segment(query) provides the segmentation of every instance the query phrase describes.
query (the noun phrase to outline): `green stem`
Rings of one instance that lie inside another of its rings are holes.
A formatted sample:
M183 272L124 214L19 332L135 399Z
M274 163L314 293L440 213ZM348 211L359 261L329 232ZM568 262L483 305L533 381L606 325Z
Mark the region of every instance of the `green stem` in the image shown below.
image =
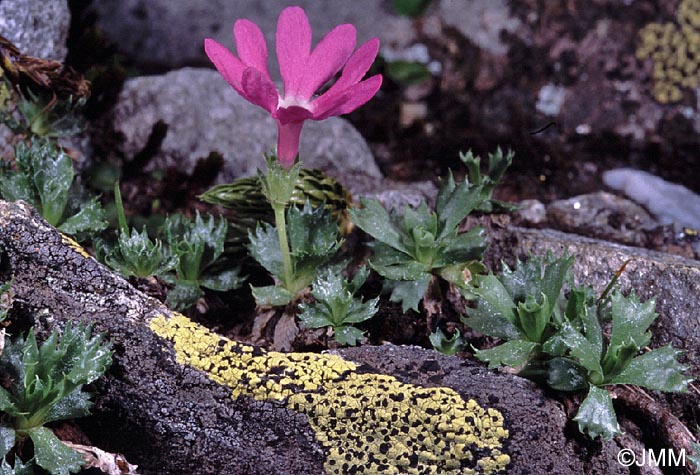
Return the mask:
M287 235L286 227L285 204L283 203L273 202L272 205L275 216L275 224L277 229L283 263L284 274L283 279L285 288L289 288L293 278L293 273L291 255Z

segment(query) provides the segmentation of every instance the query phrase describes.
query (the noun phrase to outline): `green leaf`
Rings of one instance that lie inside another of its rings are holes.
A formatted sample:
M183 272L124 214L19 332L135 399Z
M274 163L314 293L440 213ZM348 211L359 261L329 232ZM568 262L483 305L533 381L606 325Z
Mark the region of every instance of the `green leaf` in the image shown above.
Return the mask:
M240 268L233 268L231 269L226 269L214 274L205 273L202 277L200 281L201 286L209 289L222 292L234 289L240 288L247 278L240 275Z
M21 172L15 173L4 168L0 177L0 193L5 200L12 201L23 200L36 208L38 204L38 199L33 190L33 185L29 176Z
M359 267L356 272L348 286L348 288L354 295L364 284L370 273L370 268L366 265L362 265L364 266Z
M41 203L43 216L49 224L54 226L58 225L64 212L68 199L68 194L73 180L74 174L72 161L69 156L47 141L45 146L41 147L33 157L33 167L34 173L33 178Z
M582 390L589 386L588 375L588 371L575 361L568 358L556 357L546 361L547 375L547 383L551 388L561 391L571 391Z
M350 326L343 326L339 327L334 327L334 335L335 339L339 344L353 346L357 344L357 342L364 338L364 333L360 330L354 327Z
M489 368L492 369L501 366L508 366L514 368L519 368L527 363L532 353L539 345L535 342L520 340L511 340L491 349L483 350L477 350L474 355L480 360L489 363Z
M686 392L688 384L694 379L682 375L687 368L679 363L677 358L682 352L668 345L653 350L633 359L627 367L617 376L606 382L606 384L631 384L648 388L654 390L670 392Z
M418 311L418 305L423 298L428 288L431 277L429 274L424 274L424 276L415 280L397 281L399 280L386 280L385 285L392 289L390 297L390 302L402 303L402 311L406 312L410 309Z
M390 265L380 265L381 259L378 261L370 261L370 266L379 274L386 279L400 281L411 281L424 280L430 277L429 268L424 264L414 261L407 261Z
M433 346L434 349L446 355L454 355L460 351L465 346L466 342L461 338L459 330L455 329L454 335L450 338L447 337L440 328L437 328L435 332L429 335L429 340Z
M462 220L474 209L480 204L482 200L480 195L481 191L481 187L477 186L471 186L466 181L456 186L445 202L443 208L436 208L441 227L437 239L443 239L453 233Z
M506 288L493 274L476 276L473 280L475 286L468 290L478 297L476 308L467 308L467 317L462 318L463 322L483 334L509 340L522 339L522 333L516 325L516 310L513 301Z
M517 308L518 319L520 323L520 327L530 341L538 342L542 342L544 332L547 328L550 321L551 308L548 300L546 294L541 294L542 301L538 302L535 296L529 295L524 302L519 302Z
M308 328L322 328L328 326L334 326L335 324L330 314L320 305L306 304L300 304L299 306L302 313L299 314L299 319L304 326Z
M97 198L94 198L82 204L79 212L64 221L58 228L64 233L73 235L81 232L85 232L89 231L98 232L104 229L108 226L105 213Z
M0 457L4 458L7 453L14 447L16 439L16 434L14 428L2 425L0 428Z
M600 363L601 355L598 348L597 348L567 322L565 322L561 329L544 343L543 350L551 354L559 354L561 351L551 350L553 345L554 347L561 345L567 348L569 356L590 372L591 381L595 384L600 384L603 380L603 370Z
M287 305L294 297L293 293L282 287L272 285L274 286L256 287L251 286L252 293L257 305L263 307L271 307Z
M196 303L198 299L202 297L204 293L201 289L198 281L192 281L178 280L175 285L174 288L169 291L166 301L170 307L176 310L182 310Z
M307 200L302 209L292 206L287 209L287 230L290 248L294 259L299 260L300 257L309 256L322 256L329 260L336 252L341 244L339 237L339 229L336 221L329 210L322 206L313 208Z
M34 444L34 456L37 464L54 475L67 475L70 473L77 473L85 462L82 456L77 452L63 444L50 430L44 427L35 427L27 431Z
M361 200L362 208L354 208L350 210L351 219L357 226L376 240L385 244L406 254L410 254L409 250L403 245L399 231L392 224L393 222L385 208L376 200L372 199L370 200L362 198Z
M563 285L569 274L574 261L574 256L553 259L549 255L545 265L541 286L541 290L546 296L548 301L553 308L559 298Z
M645 303L641 303L633 291L628 297L624 297L619 291L615 291L612 295L611 299L612 305L612 332L609 347L613 349L621 345L632 343L636 345L638 349L649 344L651 334L647 332L648 328L658 315L655 311L655 299L649 299Z
M588 394L582 403L577 414L573 419L578 422L579 430L583 433L587 433L590 437L594 439L600 436L607 441L622 433L619 426L609 393L604 389L597 388L596 386L590 386Z
M75 390L59 400L54 404L50 408L43 419L45 423L61 420L73 419L89 415L89 412L93 404L90 400L91 394L83 391L79 387Z
M5 412L12 413L13 410L15 410L11 395L7 390L0 386L0 411Z
M283 261L277 231L272 225L266 224L256 226L255 234L249 233L249 251L252 257L271 274L278 277L282 276L283 272Z
M483 228L479 227L475 227L466 232L459 235L442 243L446 246L438 252L438 256L433 264L434 267L443 267L468 262L474 260L482 259L486 247L485 232Z
M30 459L25 465L19 457L15 457L14 462L14 467L9 465L4 457L0 466L0 475L34 475L34 466L33 460L35 459Z

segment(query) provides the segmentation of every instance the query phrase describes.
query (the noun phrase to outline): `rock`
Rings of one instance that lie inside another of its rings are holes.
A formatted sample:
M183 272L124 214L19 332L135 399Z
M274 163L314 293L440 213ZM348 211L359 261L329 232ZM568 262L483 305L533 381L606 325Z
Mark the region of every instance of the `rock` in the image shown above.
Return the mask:
M267 112L241 98L215 70L186 68L162 75L138 77L127 81L111 114L92 133L93 141L99 144L107 134L103 131L111 128L120 137L110 150L129 161L145 149L154 130L167 126L167 132L147 165L146 170L174 167L186 173L191 173L198 159L206 157L212 152L217 152L224 156L224 168L216 181L227 182L241 176L254 174L258 168L264 168L263 154L276 147L277 125ZM300 154L306 167L320 169L337 178L341 178L346 173L354 173L375 178L382 176L366 143L353 126L343 119L335 117L320 122L308 121L304 126L301 138Z
M658 224L645 210L633 202L606 192L599 192L591 194L583 195L564 200L557 200L547 205L547 218L554 227L559 230L605 240L640 246L644 244L644 238L640 231L650 229Z
M664 224L674 223L679 226L683 226L693 229L700 229L700 196L683 186L669 182L644 171L623 168L606 171L603 175L603 180L606 185L613 189L620 191L638 203L647 207Z
M94 324L97 331L106 332L115 350L113 368L94 385L98 399L85 429L93 443L125 454L129 462L138 464L140 473L260 475L272 473L316 474L327 473L382 473L405 462L431 473L465 473L468 468L491 474L630 474L629 469L617 463L618 441L592 443L569 429L565 409L530 382L509 374L498 374L473 361L441 355L434 351L389 345L342 350L335 354L275 353L225 339L146 296L88 256L82 248L46 224L27 204L0 202L0 247L4 250L1 280L13 278L12 291L23 319L33 315L40 334L78 318ZM454 463L455 472L442 469Z
M211 37L233 50L232 26L238 18L247 18L259 25L267 39L271 65L276 64L274 41L277 21L280 12L290 2L281 0L269 0L262 2L215 0L204 2L193 0L94 0L93 6L98 18L97 25L106 32L109 38L118 44L121 51L140 64L170 68L210 64L203 50L203 38ZM407 45L414 36L410 20L400 17L393 13L389 1L361 0L350 2L343 0L327 0L322 3L312 0L298 0L292 4L303 7L310 19L315 44L329 31L338 24L351 23L358 29L358 45L377 35L384 44ZM273 76L277 77L277 69L275 65L269 69Z
M68 53L66 44L70 23L70 13L67 0L10 0L0 2L0 34L15 44L23 54L40 58L63 61Z

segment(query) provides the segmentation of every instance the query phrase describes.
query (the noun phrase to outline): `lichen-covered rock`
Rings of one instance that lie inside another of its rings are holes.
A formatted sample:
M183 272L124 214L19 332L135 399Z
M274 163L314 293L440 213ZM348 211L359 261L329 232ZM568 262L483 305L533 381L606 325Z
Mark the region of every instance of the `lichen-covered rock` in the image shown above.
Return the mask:
M508 374L496 374L475 363L422 349L387 346L350 349L333 354L276 353L228 340L151 300L88 256L79 245L50 228L27 204L0 202L0 246L4 250L2 279L12 276L15 308L19 315L35 315L37 325L45 330L75 319L91 321L99 331L106 331L115 350L114 364L107 376L96 385L99 392L93 418L85 425L93 442L110 450L122 452L146 474L247 474L396 473L494 474L498 473L629 474L614 458L620 447L617 442L592 444L569 436L577 434L566 429L567 419L562 407L549 399L534 384Z
M23 54L45 59L64 60L67 53L66 43L70 24L70 13L67 0L10 0L0 2L0 34L15 44Z
M112 151L129 161L145 148L157 123L168 129L148 164L146 170L163 169L172 166L185 173L191 173L198 159L206 157L212 152L219 152L224 158L224 168L216 181L227 182L235 178L254 174L258 168L264 168L263 154L275 148L277 139L277 127L269 113L243 100L215 70L186 68L162 75L138 77L127 81L110 116L104 119L102 125L93 131L93 140L97 145L105 137L104 130L111 128L120 138ZM300 153L306 167L320 169L332 176L340 179L344 173L354 173L377 178L382 176L366 143L352 125L340 118L331 118L322 122L308 121L301 132Z

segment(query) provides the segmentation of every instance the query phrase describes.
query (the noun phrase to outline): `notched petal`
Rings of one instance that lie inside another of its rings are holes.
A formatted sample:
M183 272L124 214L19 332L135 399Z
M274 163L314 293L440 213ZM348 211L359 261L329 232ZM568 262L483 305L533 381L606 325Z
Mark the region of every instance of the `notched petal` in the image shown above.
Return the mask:
M238 58L225 47L213 39L207 38L204 43L205 47L205 51L210 60L214 63L215 67L224 78L237 92L241 93L241 84L243 73L246 67Z
M240 19L234 25L234 34L238 55L240 59L246 66L255 68L268 77L270 77L267 66L268 56L267 44L264 36L260 28L248 19Z

